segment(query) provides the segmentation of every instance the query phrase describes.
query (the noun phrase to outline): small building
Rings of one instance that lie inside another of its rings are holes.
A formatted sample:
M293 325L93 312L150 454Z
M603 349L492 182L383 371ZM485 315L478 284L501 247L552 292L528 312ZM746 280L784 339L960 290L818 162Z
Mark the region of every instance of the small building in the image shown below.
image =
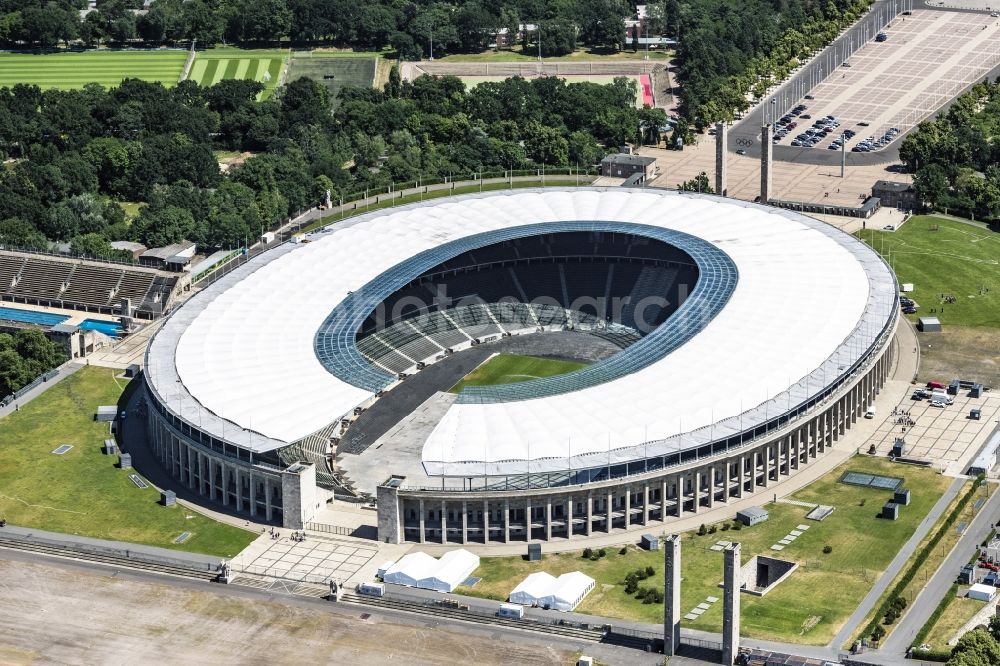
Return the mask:
M749 508L738 511L735 518L747 526L752 526L768 520L769 514L766 510L760 507L749 507Z
M1000 447L1000 434L994 434L988 441L986 445L971 463L967 471L968 474L973 476L981 474L988 474L997 464L997 454Z
M535 606L569 612L574 610L588 593L593 590L596 584L594 579L578 571L564 573L557 578L546 572L534 572L527 577L509 594L509 602L517 604Z
M981 408L974 408L970 410L969 419L972 420L981 420Z
M890 455L891 457L896 458L900 458L906 453L907 447L905 440L902 438L896 437Z
M194 243L189 241L182 241L182 242L158 248L152 248L140 254L139 259L140 265L158 268L166 268L170 265L175 265L179 263L186 265L195 255L196 247Z
M541 561L541 544L528 544L527 553L527 557L528 561Z
M117 405L106 405L104 406L98 406L97 410L95 414L94 420L100 422L111 422L115 420L118 413Z
M84 330L73 324L60 323L50 328L46 333L46 337L56 343L61 345L70 358L84 358L95 351L97 334L92 330Z
M119 459L119 465L120 469L132 469L132 464L131 455L128 453L121 453Z
M968 598L985 602L989 602L993 600L997 593L997 591L995 587L988 585L976 583L971 586L968 591Z
M110 244L113 249L128 252L132 255L133 260L138 260L139 258L148 248L141 243L129 241L113 241Z
M899 505L894 502L886 502L882 509L881 514L882 518L894 521L898 519L899 513Z
M977 576L976 567L970 563L962 567L958 579L960 584L970 585L977 582Z
M908 183L879 180L872 186L872 196L879 198L883 206L893 207L901 210L914 211L921 209L922 205L912 184Z
M161 501L162 505L166 507L170 507L176 505L176 495L175 491L171 490L162 490L161 493Z
M640 183L651 179L654 171L655 158L631 154L620 153L608 155L601 160L601 175L623 178L628 178L634 174L642 174Z
M117 445L116 440L108 438L104 440L104 444L102 448L103 454L108 455L113 455L117 453Z
M894 492L893 502L899 505L909 505L911 500L910 493L909 489L899 489Z
M974 383L969 392L968 397L978 399L982 397L983 385L979 383Z
M659 549L658 544L658 538L651 534L644 534L641 538L641 545L645 550L652 551L656 551Z
M920 332L942 332L941 323L937 317L920 317L918 320L917 327Z

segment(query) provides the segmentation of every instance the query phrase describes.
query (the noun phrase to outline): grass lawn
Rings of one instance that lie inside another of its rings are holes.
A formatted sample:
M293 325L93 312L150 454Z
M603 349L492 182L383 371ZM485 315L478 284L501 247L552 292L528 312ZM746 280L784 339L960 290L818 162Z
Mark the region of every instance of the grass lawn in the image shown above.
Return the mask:
M142 202L119 201L118 204L124 212L127 219L131 220L139 216L141 207L145 204Z
M101 445L108 436L108 424L95 422L92 417L98 405L115 404L125 385L125 381L116 379L111 369L88 366L60 382L36 399L0 421L0 514L13 524L98 538L118 540L227 557L235 555L255 538L256 534L217 522L182 506L167 508L159 505L159 492L151 487L139 490L129 478L129 472L114 467L117 457L102 455ZM50 452L63 443L74 445L72 449L63 455L55 455ZM192 535L184 544L174 544L173 540L185 531Z
M106 87L116 86L125 78L136 78L148 81L157 81L169 86L176 84L181 74L188 53L182 50L142 51L106 51L48 53L44 54L0 53L0 86L12 86L19 83L34 84L44 89L78 89L89 83L98 83Z
M930 645L932 650L945 650L949 648L947 642L969 621L984 607L985 602L963 597L953 597L944 612L935 624L924 641Z
M930 315L939 317L943 325L943 333L919 334L921 349L920 379L924 380L959 377L974 378L988 385L1000 384L1000 234L990 231L984 224L932 216L914 216L895 232L868 230L860 233L865 241L891 261L901 283L913 282L915 291L910 295L920 306L918 314L909 316L915 323L917 316ZM956 303L943 303L940 294L955 295Z
M499 354L489 359L466 376L450 389L450 393L458 393L467 386L483 386L515 383L568 373L586 367L585 363L556 359L510 354Z
M274 92L279 80L285 59L289 56L289 52L283 49L269 50L260 50L229 48L217 48L211 50L198 52L189 74L189 78L203 86L211 86L222 80L255 80L264 84L265 88L258 98L266 99Z
M932 216L914 216L895 232L868 230L861 232L862 238L891 262L901 283L914 283L914 292L908 295L920 305L919 315L908 315L914 322L918 316L933 314L939 317L945 327L952 325L1000 327L1000 234L991 231L984 225ZM944 303L940 297L941 293L956 296L956 303Z
M951 481L931 470L897 465L883 459L859 456L794 495L793 499L836 506L835 512L823 522L806 521L807 508L788 504L767 504L771 519L753 527L698 536L694 533L683 534L682 573L683 579L682 612L687 613L710 596L721 597L723 554L709 548L719 540L740 541L744 561L757 554L774 555L797 562L800 566L788 579L763 597L742 595L742 632L749 637L817 645L828 643ZM526 562L519 557L482 559L476 574L484 579L473 588L460 588L461 593L503 599L526 574L542 569L556 575L578 569L598 580L597 588L582 602L578 612L653 623L662 622L662 604L643 604L623 592L625 574L640 567L653 566L657 575L639 585L662 587L662 553L641 551L630 546L626 555L618 555L618 549L607 549L607 556L595 562L583 559L579 553L545 555L541 563ZM889 492L839 483L840 476L847 470L867 471L904 478L907 487L915 489L912 502L895 522L886 522L876 517ZM684 622L688 628L721 631L722 604L719 600L697 620ZM810 524L810 529L779 553L769 549L799 524ZM821 552L827 544L833 548L830 554Z

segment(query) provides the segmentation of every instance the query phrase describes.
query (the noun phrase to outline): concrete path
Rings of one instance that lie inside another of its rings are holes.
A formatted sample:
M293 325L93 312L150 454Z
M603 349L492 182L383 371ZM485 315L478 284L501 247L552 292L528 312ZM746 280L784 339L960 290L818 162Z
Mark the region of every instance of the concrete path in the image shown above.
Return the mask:
M908 610L899 623L885 641L881 652L893 654L904 653L911 645L917 633L921 629L956 579L962 565L966 564L976 548L988 535L1000 513L1000 492L987 486L992 495L978 512L949 555L909 606Z
M911 537L897 554L858 607L834 638L829 647L837 649L845 645L859 629L861 624L900 572L906 566L921 542L951 502L958 494L966 479L957 477L925 517Z
M30 402L45 392L64 378L77 372L83 365L76 363L67 363L59 368L59 374L51 379L40 384L8 405L0 407L0 419L19 410L20 407Z

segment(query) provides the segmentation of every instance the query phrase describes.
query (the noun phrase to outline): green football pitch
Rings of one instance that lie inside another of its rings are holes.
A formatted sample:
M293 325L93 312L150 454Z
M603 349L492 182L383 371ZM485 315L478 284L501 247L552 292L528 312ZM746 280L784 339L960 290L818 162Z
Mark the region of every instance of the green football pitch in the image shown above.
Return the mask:
M188 78L206 87L214 85L220 81L238 79L259 81L266 87L259 97L264 100L271 95L278 84L284 62L288 55L288 50L261 50L216 49L198 53L193 64Z
M97 83L107 87L117 86L125 77L160 82L166 85L175 85L181 74L188 53L182 50L142 51L113 51L109 50L42 54L0 53L0 86L12 86L16 84L34 84L44 89L78 89L89 83Z
M491 358L467 375L451 389L451 393L457 393L467 386L480 386L515 383L572 372L586 366L586 363L547 358L506 354L500 354Z
M289 80L307 77L311 78L324 85L329 90L329 97L334 106L338 106L337 96L342 88L349 86L360 87L372 87L376 71L376 59L370 55L362 56L346 56L342 54L328 54L321 52L310 52L306 53L296 53L291 62Z

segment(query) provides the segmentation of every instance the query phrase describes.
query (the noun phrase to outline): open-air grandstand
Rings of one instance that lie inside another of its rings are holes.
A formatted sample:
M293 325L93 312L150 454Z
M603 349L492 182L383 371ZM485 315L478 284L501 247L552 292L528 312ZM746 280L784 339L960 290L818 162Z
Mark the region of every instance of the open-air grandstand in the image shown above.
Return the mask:
M548 330L575 330L590 333L625 348L667 319L682 301L697 279L697 270L690 257L677 249L639 236L596 232L570 232L502 242L462 254L433 267L385 300L379 309L371 314L358 333L358 351L372 364L397 375L459 347L478 344L512 334Z
M169 310L179 278L174 274L127 265L7 251L0 251L0 300L109 314L120 313L122 299L130 299L135 317L153 320Z

